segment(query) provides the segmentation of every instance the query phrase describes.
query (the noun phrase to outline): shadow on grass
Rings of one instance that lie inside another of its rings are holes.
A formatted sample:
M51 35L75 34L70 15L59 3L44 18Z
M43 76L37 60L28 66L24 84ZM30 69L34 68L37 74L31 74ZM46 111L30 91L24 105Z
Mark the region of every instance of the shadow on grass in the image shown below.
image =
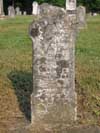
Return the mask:
M12 82L13 87L15 91L15 93L18 99L20 109L25 115L28 121L29 120L30 122L31 116L31 106L30 101L31 101L32 85L32 73L28 72L20 71L13 71L9 73L8 76L8 77Z

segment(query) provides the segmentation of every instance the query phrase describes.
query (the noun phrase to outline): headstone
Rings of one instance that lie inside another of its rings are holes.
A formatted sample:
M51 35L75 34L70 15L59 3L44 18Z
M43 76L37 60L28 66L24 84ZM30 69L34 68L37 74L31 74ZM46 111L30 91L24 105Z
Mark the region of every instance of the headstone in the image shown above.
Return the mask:
M86 27L86 11L85 7L81 6L80 6L78 7L77 8L77 17L78 29L82 29Z
M76 19L76 15L70 19L65 10L57 7L56 10L53 6L50 13L42 16L37 20L34 21L30 26L30 36L33 42L33 92L31 97L32 119L32 124L36 121L42 122L42 124L54 125L58 123L70 123L76 120L77 112L77 104L75 88L75 56L75 49L76 27Z
M97 13L93 13L93 16L97 16L98 14Z
M0 0L0 16L4 15L3 6L3 0Z
M24 10L23 15L27 15L27 12L25 11Z
M16 7L15 12L16 10L16 15L20 15L20 8L18 7Z
M71 11L76 10L76 0L66 0L66 10Z
M35 0L32 5L33 8L32 13L34 15L39 15L40 9L38 4Z
M19 15L22 15L22 12L20 10Z
M8 9L8 16L13 17L11 18L15 17L15 11L13 6L9 6Z

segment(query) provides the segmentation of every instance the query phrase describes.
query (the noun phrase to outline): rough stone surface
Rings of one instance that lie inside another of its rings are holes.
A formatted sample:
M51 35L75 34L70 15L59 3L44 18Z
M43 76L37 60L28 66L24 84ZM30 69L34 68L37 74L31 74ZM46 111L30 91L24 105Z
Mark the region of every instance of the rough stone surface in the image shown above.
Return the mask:
M44 3L40 5L40 15L43 16L49 16L47 15L53 14L57 12L58 9L59 11L59 7L53 6L47 3ZM62 9L63 11L63 8Z
M14 16L15 18L15 11L13 6L9 6L8 9L8 16L13 18Z
M78 29L82 29L86 27L86 11L85 7L81 6L77 7L77 19L78 25Z
M33 8L32 13L34 15L39 15L40 11L40 9L38 4L35 0L32 5Z
M3 0L0 0L0 15L4 15L3 6Z
M70 123L74 121L76 119L77 111L76 106L77 108L76 101L75 84L74 82L75 78L74 65L74 61L75 55L74 57L75 48L76 28L75 21L76 15L69 17L66 12L66 10L57 7L56 10L53 6L51 9L51 13L45 15L41 17L30 25L30 35L32 39L33 43L33 92L31 100L32 108L32 122L33 124L35 120L37 121L41 121L47 124L48 123L50 124L62 122Z

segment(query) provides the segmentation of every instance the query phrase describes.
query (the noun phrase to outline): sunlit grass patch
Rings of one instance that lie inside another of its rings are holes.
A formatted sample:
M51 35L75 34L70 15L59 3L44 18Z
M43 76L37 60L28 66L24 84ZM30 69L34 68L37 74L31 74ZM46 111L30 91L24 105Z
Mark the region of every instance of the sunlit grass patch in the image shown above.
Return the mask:
M83 116L79 116L86 120L90 122L90 123L97 122L100 124L100 100L96 100L96 96L97 98L100 92L100 18L99 16L97 17L90 17L87 22L88 22L88 26L87 29L81 31L78 37L76 48L76 79L78 86L77 88L79 93L79 99L81 99L77 102L82 106L83 106L83 109L79 110L83 112Z

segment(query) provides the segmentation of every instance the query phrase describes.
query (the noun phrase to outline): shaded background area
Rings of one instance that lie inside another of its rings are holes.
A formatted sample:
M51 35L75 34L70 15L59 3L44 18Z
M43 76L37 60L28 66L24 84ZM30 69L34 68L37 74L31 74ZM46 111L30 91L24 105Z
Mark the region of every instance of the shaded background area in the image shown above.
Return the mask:
M28 13L26 14L31 14L32 12L32 4L33 0L6 0L2 1L4 2L4 11L7 16L8 12L8 7L12 5L12 7L13 5L15 9L17 6L20 7L20 8L22 12L26 11Z
M20 110L22 111L27 119L27 120L31 120L31 106L30 101L31 103L31 99L32 89L33 91L32 86L32 73L21 71L13 71L8 74L8 77L11 81L13 86L14 92L15 90L15 94L17 97L18 101Z
M22 12L26 11L28 15L29 14L32 14L32 3L35 1L36 1L40 4L45 3L49 3L57 6L64 7L65 7L66 0L7 0L3 0L4 4L4 11L7 16L8 12L8 8L10 5L14 6L15 9L17 6L20 7L20 8Z
M62 7L65 7L66 0L3 0L4 4L4 11L7 16L8 12L8 10L7 12L8 6L13 5L16 9L17 6L20 7L20 8L22 12L25 11L28 13L26 14L32 14L32 5L33 1L37 1L39 4L44 3L50 3L50 4ZM86 7L87 12L93 12L91 13L96 12L100 13L100 0L77 0L77 6L80 5L82 5Z

